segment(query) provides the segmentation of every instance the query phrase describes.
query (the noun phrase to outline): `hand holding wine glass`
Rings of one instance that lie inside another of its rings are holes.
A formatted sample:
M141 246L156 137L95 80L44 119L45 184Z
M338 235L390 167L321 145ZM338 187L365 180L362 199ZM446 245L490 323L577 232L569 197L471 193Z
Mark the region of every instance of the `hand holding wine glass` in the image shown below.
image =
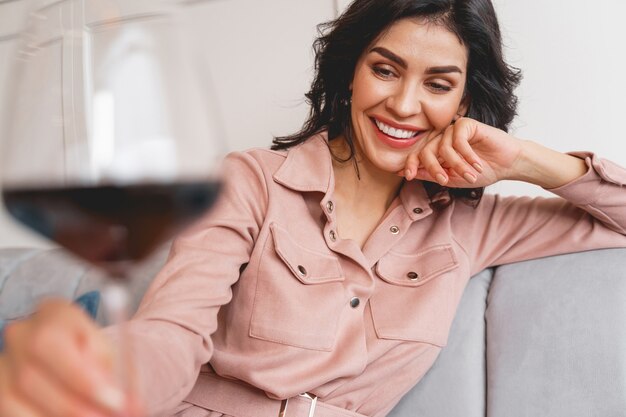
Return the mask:
M121 391L113 376L113 364L115 360L111 347L95 324L77 307L59 300L44 302L30 319L10 324L6 332L6 352L0 356L0 417L95 416L114 416L125 415L133 417L142 415L140 400L131 393Z
M11 81L6 130L2 135L2 191L5 205L12 217L102 270L110 280L102 295L109 322L118 323L120 345L113 349L95 325L76 308L64 302L45 303L30 319L9 326L6 351L0 359L0 416L103 416L129 412L128 399L119 391L136 392L131 370L132 361L124 346L124 325L128 299L124 284L133 276L133 267L148 257L156 248L209 209L217 197L220 186L218 166L226 146L220 125L214 92L210 89L210 72L184 22L199 3L180 0L155 0L149 3L132 0L81 0L55 2L32 12L15 61Z

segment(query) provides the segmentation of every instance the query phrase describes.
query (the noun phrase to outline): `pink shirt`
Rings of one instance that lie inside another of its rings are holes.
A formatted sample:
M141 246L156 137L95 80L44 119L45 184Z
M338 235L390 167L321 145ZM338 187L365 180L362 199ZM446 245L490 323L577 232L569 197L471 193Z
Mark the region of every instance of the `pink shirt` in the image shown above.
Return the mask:
M220 376L240 380L264 390L270 398L284 399L306 391L318 395L322 401L370 416L384 416L429 369L444 346L459 300L470 277L486 267L561 253L608 247L626 247L626 170L591 154L575 154L586 160L589 170L583 177L552 191L563 198L540 198L485 196L476 209L456 200L445 209L433 210L420 181L407 182L362 250L352 240L342 240L337 232L332 162L323 134L285 152L255 150L229 155L224 168L225 189L219 203L199 224L175 241L168 262L151 285L130 327L148 407L155 413L173 409L193 388L202 364L209 362Z

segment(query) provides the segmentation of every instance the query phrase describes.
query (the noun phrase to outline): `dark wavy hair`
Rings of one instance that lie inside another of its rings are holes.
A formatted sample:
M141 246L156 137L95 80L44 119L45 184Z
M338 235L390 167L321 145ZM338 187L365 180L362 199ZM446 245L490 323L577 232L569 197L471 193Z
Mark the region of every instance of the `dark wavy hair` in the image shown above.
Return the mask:
M370 45L396 21L407 18L417 18L444 26L458 37L469 53L465 94L469 107L465 116L506 131L516 114L517 98L514 91L521 79L521 70L510 66L504 61L501 34L494 8L490 0L354 0L338 19L318 25L319 36L313 44L315 55L315 75L310 90L305 96L310 107L310 113L301 130L293 135L274 138L272 149L277 150L290 148L323 131L327 131L329 142L344 134L350 149L350 155L347 160L354 158L355 152L350 107L345 104L350 97L349 85L352 81L357 62L366 49ZM457 197L473 205L478 204L484 188L447 188L435 183L423 182L432 202L435 196L450 195L444 201Z

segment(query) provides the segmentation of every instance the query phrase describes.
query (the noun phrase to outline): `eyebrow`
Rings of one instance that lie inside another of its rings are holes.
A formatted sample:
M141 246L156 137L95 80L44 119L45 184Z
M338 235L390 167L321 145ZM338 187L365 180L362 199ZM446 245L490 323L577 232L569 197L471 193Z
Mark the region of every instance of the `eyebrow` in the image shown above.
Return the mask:
M462 70L459 67L452 65L449 66L431 67L427 69L426 73L429 74L440 74L451 73L456 72L462 74Z
M374 47L369 51L370 53L375 52L392 61L400 65L403 69L407 69L408 65L406 61L402 58L389 50L383 47ZM427 74L432 75L450 73L456 72L462 74L463 72L458 66L452 65L446 66L429 67L426 71Z
M392 61L396 63L402 67L402 68L407 70L408 66L405 60L387 49L382 47L374 47L369 51L370 53L375 52Z

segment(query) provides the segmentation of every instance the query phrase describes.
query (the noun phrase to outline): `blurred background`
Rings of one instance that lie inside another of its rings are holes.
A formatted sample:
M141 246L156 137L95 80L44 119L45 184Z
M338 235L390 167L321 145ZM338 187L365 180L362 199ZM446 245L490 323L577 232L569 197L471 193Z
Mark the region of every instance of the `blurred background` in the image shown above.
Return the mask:
M581 0L573 0L565 4L554 0L493 0L499 16L509 63L523 70L524 78L517 92L520 100L519 113L513 125L512 133L521 138L531 139L561 151L591 150L626 167L626 137L621 126L626 107L626 83L623 69L626 65L626 50L623 46L626 30L621 18L626 14L626 2L619 0L597 0L592 3ZM232 150L269 146L273 136L292 133L300 127L308 111L304 98L312 76L313 56L311 47L318 23L332 19L346 7L348 0L212 0L195 7L189 23L200 42L205 43L202 58L211 69L211 78L222 107L221 114ZM0 0L0 124L11 101L7 93L11 80L9 65L13 58L19 32L23 26L28 12L34 7L51 7L70 0ZM47 247L51 244L13 222L0 207L0 247ZM491 187L488 191L506 194L550 195L545 191L527 184L504 182ZM49 43L50 53L59 56L59 71L48 76L62 83L63 41ZM126 0L137 3L137 8L150 7L150 0Z

